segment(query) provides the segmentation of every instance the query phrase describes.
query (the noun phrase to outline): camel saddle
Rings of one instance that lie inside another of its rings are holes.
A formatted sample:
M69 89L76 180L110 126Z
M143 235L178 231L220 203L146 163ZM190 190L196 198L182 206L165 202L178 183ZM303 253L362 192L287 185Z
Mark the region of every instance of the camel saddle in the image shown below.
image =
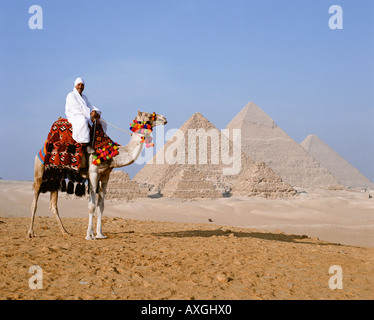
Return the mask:
M76 190L75 194L78 196L84 195L85 181L81 176L80 172L81 166L87 168L87 163L82 164L82 159L87 159L88 157L84 156L84 144L78 143L72 137L73 130L72 125L67 119L59 117L52 125L50 131L42 149L38 152L38 157L45 167L43 177L42 192L58 190L73 193L71 186L68 188L64 187L67 178L70 183L76 184L75 188ZM94 158L100 157L104 148L118 148L118 144L112 141L105 133L99 121L97 121L95 129L95 140L93 146L95 150ZM119 153L117 151L111 155L114 156Z

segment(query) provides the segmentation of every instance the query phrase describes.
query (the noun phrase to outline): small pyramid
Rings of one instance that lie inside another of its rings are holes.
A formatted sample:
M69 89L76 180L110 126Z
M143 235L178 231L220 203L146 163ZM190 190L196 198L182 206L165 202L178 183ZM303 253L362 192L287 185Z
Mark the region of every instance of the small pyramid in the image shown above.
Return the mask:
M106 192L106 198L132 200L138 198L147 196L147 192L141 190L137 182L130 180L129 176L126 172L120 171L112 171L110 175Z
M302 143L301 141L301 146L323 166L332 173L337 180L344 186L349 187L373 187L374 184L357 169L353 166L317 136L314 133L306 137Z
M181 169L178 173L167 182L161 192L163 196L168 197L188 199L199 198L222 198L222 192L216 189L211 181L207 180L202 171L197 170L196 168L190 167L186 167Z
M233 195L238 195L251 197L256 196L260 196L264 198L275 199L285 199L290 198L296 195L297 191L293 189L291 185L283 182L281 178L262 161L257 161L255 167L249 168L243 172L238 179L235 184L232 191Z
M256 167L255 162L238 149L235 149L234 143L224 135L200 113L195 113L181 126L179 131L169 140L133 179L139 183L143 183L153 186L152 191L160 192L168 195L172 194L170 190L177 187L179 182L186 180L189 172L194 175L196 181L203 177L207 182L211 183L211 187L217 190L221 193L229 193L236 181L246 169ZM223 152L228 153L240 163L240 170L235 174L230 175L222 173L231 165L224 164L222 158ZM206 132L210 132L216 139L209 138L205 141L198 139L192 135L197 130L202 130ZM181 159L181 163L173 163L171 164L166 161L166 155L172 153L179 156L178 151L182 154ZM200 163L199 153L201 149L206 156L206 163ZM195 139L196 144L196 148L191 148L190 142ZM189 189L181 183L180 188ZM191 158L195 159L195 163L190 162ZM178 140L179 135L183 138Z
M282 177L283 181L288 183L295 187L311 187L322 188L339 186L339 183L335 177L322 166L295 141L290 137L279 127L274 122L265 112L252 102L249 102L227 126L228 129L241 129L242 150L254 161L262 161L274 171Z

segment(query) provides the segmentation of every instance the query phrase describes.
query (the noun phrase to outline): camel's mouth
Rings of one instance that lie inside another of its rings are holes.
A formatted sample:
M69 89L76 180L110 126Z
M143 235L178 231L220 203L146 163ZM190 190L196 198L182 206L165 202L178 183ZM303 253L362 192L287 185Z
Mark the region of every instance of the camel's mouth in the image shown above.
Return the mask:
M156 124L157 125L165 125L167 124L167 120L164 116L160 115L157 117Z

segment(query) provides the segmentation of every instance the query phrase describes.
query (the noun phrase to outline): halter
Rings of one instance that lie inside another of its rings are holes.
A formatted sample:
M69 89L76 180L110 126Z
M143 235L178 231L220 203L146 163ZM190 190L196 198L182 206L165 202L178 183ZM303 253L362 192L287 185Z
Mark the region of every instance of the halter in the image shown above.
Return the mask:
M141 138L141 143L145 143L146 148L153 147L155 143L152 143L152 137L150 136L153 130L151 125L150 125L149 121L138 121L135 119L130 125L130 130L134 133L142 135ZM156 116L155 112L153 112L151 120L154 121Z

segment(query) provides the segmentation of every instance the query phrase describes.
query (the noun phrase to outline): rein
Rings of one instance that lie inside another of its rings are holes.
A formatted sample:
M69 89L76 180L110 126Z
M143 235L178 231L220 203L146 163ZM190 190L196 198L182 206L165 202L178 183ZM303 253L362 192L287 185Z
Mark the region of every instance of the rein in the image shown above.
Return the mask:
M110 125L115 128L119 130L129 134L131 135L133 134L116 126L102 119L99 120L102 121L108 124L109 125Z

